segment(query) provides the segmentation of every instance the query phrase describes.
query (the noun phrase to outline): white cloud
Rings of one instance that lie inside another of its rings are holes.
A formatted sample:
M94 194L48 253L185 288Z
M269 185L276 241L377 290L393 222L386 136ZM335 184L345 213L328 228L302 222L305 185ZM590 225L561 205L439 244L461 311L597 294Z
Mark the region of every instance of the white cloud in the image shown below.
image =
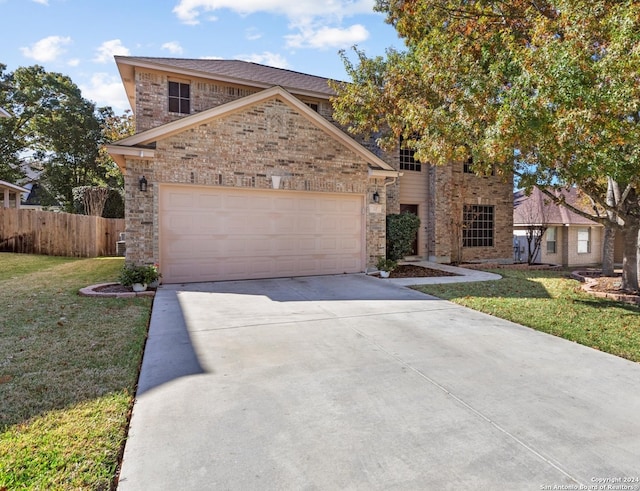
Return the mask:
M79 84L83 97L95 102L99 106L111 106L116 113L121 113L130 107L122 82L119 77L104 73L94 73L91 78L89 84Z
M262 34L258 29L254 27L250 27L245 30L245 38L250 41L258 40L258 39L262 38Z
M80 65L80 60L76 58L72 59L70 59L67 63L67 65L72 67L76 67Z
M20 48L24 56L28 57L40 62L48 62L53 61L65 52L64 46L70 45L72 41L70 37L50 36L40 40L28 47L24 47Z
M261 54L237 55L236 58L241 60L270 66L278 68L288 68L289 65L285 58L278 54L267 51Z
M307 27L300 29L300 33L286 36L288 47L297 48L316 48L320 49L329 48L339 48L348 47L368 39L369 33L365 27L359 24L355 24L346 29L329 27L325 26L315 29L312 27Z
M168 42L163 44L160 48L167 50L172 54L181 54L183 53L183 49L179 42L173 41L172 42Z
M93 61L100 63L108 63L113 62L113 57L116 55L121 55L126 56L130 55L130 50L124 46L122 44L121 40L117 39L105 41L96 49L97 53Z
M47 0L32 0L33 2L47 6L49 5L49 1Z
M226 8L242 15L246 15L257 12L265 12L273 14L286 16L295 24L319 17L338 20L356 14L373 13L374 0L328 0L324 1L314 0L180 0L173 11L181 21L187 24L198 24L200 12L208 12Z
M373 14L374 0L204 0L179 0L173 11L184 24L199 24L201 14L223 9L228 9L240 15L247 15L259 12L286 17L289 21L289 28L293 33L285 36L286 44L288 48L306 48L319 49L348 47L368 39L370 33L359 23L346 28L341 26L343 19L358 14ZM248 40L259 39L259 33L252 27L245 32Z

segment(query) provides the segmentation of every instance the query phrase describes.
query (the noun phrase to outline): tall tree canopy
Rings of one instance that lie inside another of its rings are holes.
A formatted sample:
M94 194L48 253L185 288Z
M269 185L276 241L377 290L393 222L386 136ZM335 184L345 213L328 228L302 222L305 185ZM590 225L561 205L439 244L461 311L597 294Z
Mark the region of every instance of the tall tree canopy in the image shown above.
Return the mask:
M342 56L353 84L335 84L338 94L334 101L337 120L357 133L382 132L380 144L390 148L402 135L421 160L440 164L472 158L477 172L485 172L490 165L506 176L515 171L521 187L579 186L596 204L610 212L594 220L624 230L626 239L623 283L626 288L638 290L637 251L640 212L640 2L628 0L512 0L377 0L376 10L384 13L406 43L404 51L388 50L386 57L370 58L356 49L357 61L354 65L343 52Z
M73 188L78 186L101 185L117 186L121 181L115 163L100 151L103 144L121 137L115 133L121 130L125 135L130 133L130 116L116 117L110 107L96 109L95 104L83 98L79 88L65 75L45 71L41 66L21 67L12 72L5 72L7 66L0 64L0 106L7 110L13 117L0 119L0 179L15 181L26 174L29 167L39 173L39 180L48 190L68 211L72 210Z

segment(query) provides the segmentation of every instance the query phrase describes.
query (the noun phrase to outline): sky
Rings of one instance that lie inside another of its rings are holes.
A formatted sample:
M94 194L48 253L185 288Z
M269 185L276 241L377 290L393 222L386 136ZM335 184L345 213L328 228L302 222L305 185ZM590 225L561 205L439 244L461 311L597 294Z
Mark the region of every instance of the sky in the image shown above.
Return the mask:
M111 106L119 115L129 108L113 55L189 58L239 59L339 80L348 80L343 63L338 54L339 49L345 49L355 60L351 47L356 45L369 56L383 55L387 47L402 49L402 42L382 14L373 11L374 0L65 0L0 0L0 61L10 73L20 66L41 65L48 71L66 74L82 91L83 97L101 106Z

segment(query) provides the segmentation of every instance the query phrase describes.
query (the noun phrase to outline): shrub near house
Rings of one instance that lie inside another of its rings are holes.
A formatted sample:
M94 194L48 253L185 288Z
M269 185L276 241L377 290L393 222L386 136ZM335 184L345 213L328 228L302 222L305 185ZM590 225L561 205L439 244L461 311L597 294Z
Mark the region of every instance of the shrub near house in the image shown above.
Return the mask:
M120 273L119 280L123 286L131 286L136 283L144 285L148 285L160 279L160 276L157 265L125 265Z

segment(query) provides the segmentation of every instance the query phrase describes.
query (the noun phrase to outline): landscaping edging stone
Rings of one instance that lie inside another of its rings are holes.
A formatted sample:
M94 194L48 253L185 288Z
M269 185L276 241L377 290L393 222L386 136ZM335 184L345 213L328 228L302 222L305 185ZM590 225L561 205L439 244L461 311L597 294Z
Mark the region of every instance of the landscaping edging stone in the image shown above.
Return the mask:
M133 292L103 292L98 289L110 286L119 285L119 283L102 283L100 284L92 285L79 290L79 295L89 297L104 297L121 298L144 297L151 297L155 296L155 291Z
M628 294L620 293L604 292L593 290L597 283L596 282L595 277L599 276L600 272L595 270L579 270L571 272L571 277L581 282L581 288L588 293L600 298L605 298L633 305L640 305L640 296Z

